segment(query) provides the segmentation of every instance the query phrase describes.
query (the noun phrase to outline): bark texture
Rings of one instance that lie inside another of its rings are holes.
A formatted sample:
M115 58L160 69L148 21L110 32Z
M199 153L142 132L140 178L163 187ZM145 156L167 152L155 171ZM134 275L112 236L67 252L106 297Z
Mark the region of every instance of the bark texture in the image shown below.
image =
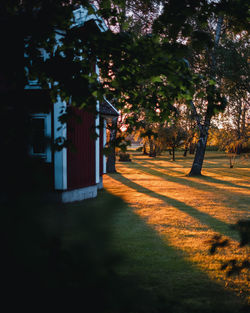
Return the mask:
M208 129L203 129L203 130L200 135L199 141L198 141L195 155L191 170L188 176L200 176L203 164L205 153L208 135Z
M213 95L211 91L209 95L209 92L207 98L208 102L207 109L205 114L205 118L203 123L201 122L201 118L197 111L193 101L191 101L191 107L199 129L200 133L199 141L198 141L195 155L192 167L190 172L187 176L200 176L204 159L206 148L211 119L213 114L213 108L215 104L215 100ZM210 75L211 79L216 80L216 66L215 51L218 45L220 39L221 33L221 29L223 21L223 17L221 15L218 19L215 35L214 47L210 53L211 62L210 69Z

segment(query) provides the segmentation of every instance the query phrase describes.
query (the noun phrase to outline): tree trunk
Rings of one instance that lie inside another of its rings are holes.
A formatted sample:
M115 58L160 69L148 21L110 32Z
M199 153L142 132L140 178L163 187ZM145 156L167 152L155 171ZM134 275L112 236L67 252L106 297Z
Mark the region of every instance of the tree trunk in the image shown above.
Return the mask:
M200 176L202 175L201 172L204 159L207 141L208 135L208 127L203 126L202 129L203 130L200 134L200 136L199 140L197 144L195 156L191 170L188 176Z
M236 121L237 133L238 138L236 139L240 140L241 138L242 131L241 127L242 111L242 106L241 99L238 99L237 104L237 117Z
M184 151L183 156L186 157L187 155L188 147L188 143L186 143L184 149Z
M149 156L152 157L154 156L154 144L152 139L150 137L149 140L149 145L150 147Z
M191 142L189 148L189 154L194 154L195 153L196 145L196 144Z
M230 168L233 168L234 164L233 160L233 156L230 156L229 159L230 164Z
M208 102L207 109L205 117L205 121L203 125L201 124L201 120L192 101L191 102L191 106L192 110L197 122L200 132L200 137L196 147L196 151L195 156L191 170L187 176L202 176L201 172L204 159L207 141L208 137L208 133L213 112L214 100L213 89L207 94ZM215 38L213 50L211 52L211 58L212 62L211 67L211 78L216 80L216 64L215 51L218 45L220 39L223 20L222 15L218 19L215 35Z
M143 148L142 152L143 150L143 155L147 155L146 146L146 144L143 144Z
M175 161L175 147L172 147L172 160Z
M242 113L242 117L241 121L242 119L241 126L241 132L242 136L246 136L246 131L247 117L248 115L246 114L247 110L247 106L246 103L243 103Z
M109 149L110 150L108 156L107 155L107 160L106 167L107 173L115 173L116 171L116 163L115 165L116 159L115 151L116 143L117 125L117 118L113 118L112 120L112 124L110 128L110 132Z

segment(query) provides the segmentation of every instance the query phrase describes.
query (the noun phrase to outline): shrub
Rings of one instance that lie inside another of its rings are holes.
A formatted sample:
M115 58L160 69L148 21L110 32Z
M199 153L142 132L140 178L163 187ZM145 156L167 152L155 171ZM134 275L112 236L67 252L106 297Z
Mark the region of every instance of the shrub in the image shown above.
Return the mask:
M120 159L119 157L119 161L126 162L131 162L130 155L130 154L123 152L122 151L119 155Z

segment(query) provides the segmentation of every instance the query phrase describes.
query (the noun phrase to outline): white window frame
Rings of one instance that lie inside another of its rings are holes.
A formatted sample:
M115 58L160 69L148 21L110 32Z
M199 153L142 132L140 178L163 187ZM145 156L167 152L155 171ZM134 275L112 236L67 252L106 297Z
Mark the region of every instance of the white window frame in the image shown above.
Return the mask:
M45 124L44 125L44 136L47 138L51 138L51 112L47 114L43 113L36 113L31 115L31 119L43 119ZM52 154L51 147L50 145L46 145L45 153L35 153L33 149L33 147L31 144L30 150L30 154L33 156L39 157L43 159L47 163L51 163L52 161Z

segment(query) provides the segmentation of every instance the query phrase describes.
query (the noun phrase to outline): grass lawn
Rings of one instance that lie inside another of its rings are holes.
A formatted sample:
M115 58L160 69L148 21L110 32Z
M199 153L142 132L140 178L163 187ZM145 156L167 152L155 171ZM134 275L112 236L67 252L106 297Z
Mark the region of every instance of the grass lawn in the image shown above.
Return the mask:
M193 156L184 157L178 152L174 163L168 154L155 158L150 158L137 152L132 152L132 162L117 162L117 173L104 176L104 190L99 195L96 203L101 203L103 199L118 197L123 200L117 208L113 218L114 243L115 249L126 256L119 268L120 274L124 276L137 275L137 284L153 293L162 295L167 298L172 307L170 312L179 313L212 312L243 312L240 305L246 302L250 303L250 289L249 272L245 271L238 277L228 277L220 269L222 262L234 258L240 261L249 256L249 248L239 248L239 238L237 232L229 227L240 219L249 219L250 215L249 204L250 188L250 160L245 160L238 163L235 168L229 168L229 161L223 153L213 152L207 152L204 163L202 177L186 177L191 167ZM209 254L209 240L216 234L220 234L225 238L230 239L230 247L220 250L214 255Z

